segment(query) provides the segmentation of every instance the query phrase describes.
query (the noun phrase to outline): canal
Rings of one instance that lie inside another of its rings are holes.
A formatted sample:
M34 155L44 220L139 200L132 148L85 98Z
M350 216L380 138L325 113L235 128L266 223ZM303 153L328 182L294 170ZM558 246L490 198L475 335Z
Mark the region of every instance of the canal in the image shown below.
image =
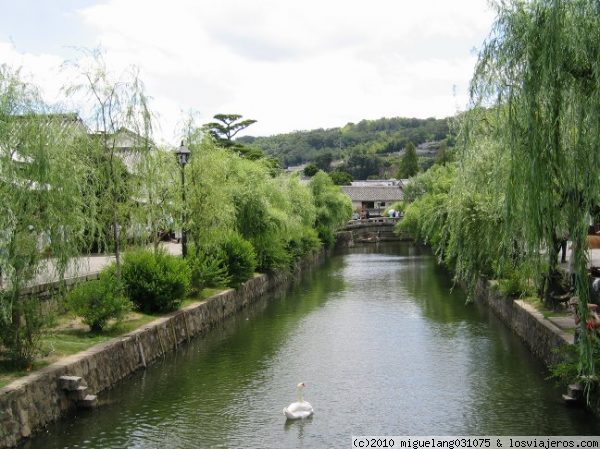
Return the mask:
M25 444L23 448L199 448L204 447L245 448L306 448L349 447L353 435L599 435L598 420L580 410L565 408L559 395L563 392L546 379L548 372L510 331L484 306L465 305L465 296L458 288L453 290L449 277L426 251L407 244L358 247L337 255L289 289L257 304L111 390L100 394L100 408L64 419ZM307 421L286 422L281 409L294 400L296 383L306 382L305 397L315 408L315 416Z

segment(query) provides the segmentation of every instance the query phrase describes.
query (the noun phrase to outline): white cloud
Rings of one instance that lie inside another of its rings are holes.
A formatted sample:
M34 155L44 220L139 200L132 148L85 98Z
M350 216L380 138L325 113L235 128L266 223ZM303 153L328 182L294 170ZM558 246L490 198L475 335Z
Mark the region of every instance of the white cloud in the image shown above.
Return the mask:
M137 64L161 119L162 137L175 141L173 129L184 111L198 110L203 121L220 112L234 112L259 121L247 131L252 134L266 134L318 127L342 126L348 121L387 116L448 116L466 104L466 90L475 59L471 49L480 46L491 24L492 16L484 0L447 1L443 0L375 0L371 2L348 0L258 0L250 2L243 0L198 1L190 0L109 0L79 11L80 18L106 51L108 66L118 69L130 64ZM54 59L50 56L27 56L28 63L42 71Z
M60 69L63 59L57 56L48 54L36 54L19 52L12 43L0 42L0 61L5 64L14 69L19 69L21 78L25 81L29 82L39 87L43 96L47 98L57 99L61 96L60 92L63 84L61 80Z

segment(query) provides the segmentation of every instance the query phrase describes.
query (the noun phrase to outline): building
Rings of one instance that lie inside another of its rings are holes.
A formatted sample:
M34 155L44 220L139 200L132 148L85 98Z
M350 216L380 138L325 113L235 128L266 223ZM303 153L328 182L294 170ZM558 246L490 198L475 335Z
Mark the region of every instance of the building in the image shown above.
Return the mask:
M403 200L403 186L404 184L402 180L390 179L392 180L377 180L355 181L349 186L341 186L342 191L350 197L353 209L361 211L363 210L368 211L370 216L378 216L382 215L385 209L394 203Z

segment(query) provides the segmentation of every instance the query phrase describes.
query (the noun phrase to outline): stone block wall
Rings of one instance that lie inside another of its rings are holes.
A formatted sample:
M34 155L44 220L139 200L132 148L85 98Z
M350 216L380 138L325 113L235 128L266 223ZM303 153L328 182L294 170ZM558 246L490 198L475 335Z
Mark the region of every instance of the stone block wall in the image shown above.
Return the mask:
M12 447L74 408L75 404L59 386L59 377L65 375L82 377L87 384L89 393L96 394L114 385L135 371L143 368L167 352L172 351L195 336L205 333L213 326L255 301L263 298L272 288L285 286L301 275L303 271L319 264L326 256L322 253L304 260L291 274L258 275L235 290L229 289L214 296L201 303L194 304L152 322L130 333L95 346L85 351L65 358L37 372L13 382L0 390L0 448Z
M533 307L521 300L514 300L506 297L493 288L489 281L481 280L478 285L475 296L476 300L486 304L521 338L531 351L548 366L558 363L562 361L561 353L557 349L572 343L574 337L566 333L552 323Z

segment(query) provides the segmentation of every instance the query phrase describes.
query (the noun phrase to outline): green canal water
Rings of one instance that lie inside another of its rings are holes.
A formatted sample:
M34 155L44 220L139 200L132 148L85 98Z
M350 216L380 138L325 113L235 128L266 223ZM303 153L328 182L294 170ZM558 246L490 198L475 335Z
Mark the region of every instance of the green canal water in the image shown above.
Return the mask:
M600 434L598 420L580 410L566 408L560 400L562 391L546 380L548 372L492 313L483 306L465 305L465 296L457 289L451 293L451 282L426 251L407 245L357 247L336 256L311 273L291 289L264 300L109 391L100 394L100 408L65 418L25 444L23 448L200 448L204 447L245 448L305 448L350 447L351 435L596 435ZM286 422L281 409L294 400L296 383L306 382L305 397L315 408L314 418L299 422Z

